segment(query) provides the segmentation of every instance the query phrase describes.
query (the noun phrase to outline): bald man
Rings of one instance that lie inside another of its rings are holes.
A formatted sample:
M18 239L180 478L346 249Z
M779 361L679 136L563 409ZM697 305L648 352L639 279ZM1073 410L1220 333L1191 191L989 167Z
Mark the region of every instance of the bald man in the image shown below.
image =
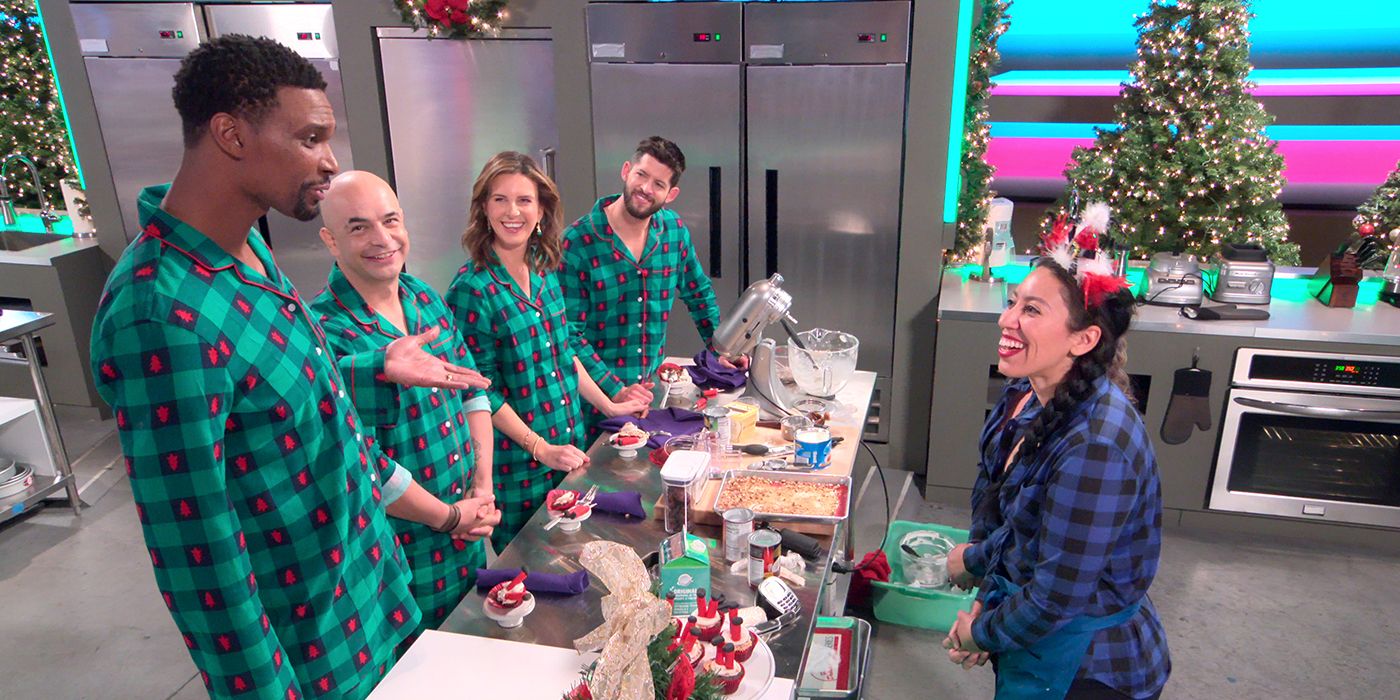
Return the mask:
M399 463L428 494L449 504L469 496L477 506L456 528L431 528L405 519L392 520L412 574L410 589L423 613L421 630L438 627L474 583L477 568L486 564L482 539L500 519L491 488L492 445L489 401L476 390L400 387L394 400L385 400L381 378L352 369L374 364L355 360L373 356L399 337L422 336L427 352L455 365L474 369L473 361L452 321L452 315L437 293L402 270L411 244L399 201L387 182L370 173L352 170L332 179L323 204L321 238L336 261L325 288L312 303L332 349L351 369L346 372L353 403L385 455Z

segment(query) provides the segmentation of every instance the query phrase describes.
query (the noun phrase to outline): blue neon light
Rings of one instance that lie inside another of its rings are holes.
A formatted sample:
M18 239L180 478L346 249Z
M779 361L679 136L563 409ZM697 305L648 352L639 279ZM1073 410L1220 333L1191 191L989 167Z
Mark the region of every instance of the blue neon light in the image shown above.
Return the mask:
M953 67L954 71L950 104L949 133L945 182L945 198L943 206L943 221L950 224L957 221L957 208L961 185L961 158L964 139L964 122L972 21L974 8L972 0L959 0L957 34Z
M1313 0L1252 0L1251 9L1256 17L1250 22L1251 58L1257 67L1292 67L1313 65L1354 66L1393 65L1400 61L1400 14L1393 0L1378 0L1344 3L1326 3ZM1068 68L1126 65L1135 58L1137 31L1133 24L1137 16L1148 11L1148 0L1016 0L1010 11L1013 23L999 41L1003 69Z
M1400 141L1400 125L1274 125L1266 127L1265 134L1274 141ZM989 122L990 134L993 138L1043 138L1066 139L1091 139L1095 137L1094 128L1113 129L1119 125L1108 123L995 122Z

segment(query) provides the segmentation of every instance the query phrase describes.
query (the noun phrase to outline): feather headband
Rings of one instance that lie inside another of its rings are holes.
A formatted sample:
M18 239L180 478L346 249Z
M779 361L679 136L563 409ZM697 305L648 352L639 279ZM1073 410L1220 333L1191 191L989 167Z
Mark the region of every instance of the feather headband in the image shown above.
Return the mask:
M1108 228L1111 213L1107 203L1095 202L1087 205L1076 223L1066 214L1061 214L1054 222L1050 231L1042 236L1040 249L1042 253L1075 277L1083 293L1086 309L1097 308L1108 296L1131 286L1126 277L1117 274L1112 257L1100 251L1100 243Z

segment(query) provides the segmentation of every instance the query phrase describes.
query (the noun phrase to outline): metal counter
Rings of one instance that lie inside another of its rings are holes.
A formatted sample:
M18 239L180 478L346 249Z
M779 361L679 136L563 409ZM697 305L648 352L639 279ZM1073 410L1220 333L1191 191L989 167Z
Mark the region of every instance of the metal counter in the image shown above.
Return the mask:
M1260 321L1207 321L1187 319L1179 314L1179 306L1139 305L1132 326L1134 330L1147 331L1320 342L1388 345L1400 345L1400 310L1383 303L1357 306L1353 308L1330 308L1311 298L1301 300L1285 298L1276 295L1269 304L1255 307L1269 312L1271 318ZM995 321L1006 307L1007 284L1001 280L991 283L964 281L958 274L944 273L937 312L940 319L982 321ZM1284 267L1276 275L1275 280L1299 277L1310 271ZM1207 299L1205 306L1217 304Z
M666 534L659 519L638 520L595 511L578 532L543 531L549 517L541 508L493 563L491 568L515 568L523 566L532 571L566 574L583 569L578 560L583 545L593 540L607 540L627 544L643 556L655 551ZM574 596L537 595L537 606L520 628L502 629L483 615L484 596L474 588L440 628L444 631L566 648L602 622L600 600L607 593L595 579L585 593ZM833 550L844 547L850 525L848 520L831 527L821 560L807 562L803 587L793 589L803 606L799 620L780 630L767 640L776 660L776 677L798 678L817 615L841 613L831 607L843 604L845 587L832 570ZM632 460L621 460L614 449L600 439L588 452L592 460L588 467L570 474L560 487L584 491L595 483L601 491L639 491L649 517L663 489L659 469L651 464L644 449ZM732 575L719 545L712 548L711 589L742 605L755 605L755 594L744 575ZM837 398L848 408L844 419L863 425L875 378L871 372L859 372ZM719 527L697 526L693 534L719 541Z

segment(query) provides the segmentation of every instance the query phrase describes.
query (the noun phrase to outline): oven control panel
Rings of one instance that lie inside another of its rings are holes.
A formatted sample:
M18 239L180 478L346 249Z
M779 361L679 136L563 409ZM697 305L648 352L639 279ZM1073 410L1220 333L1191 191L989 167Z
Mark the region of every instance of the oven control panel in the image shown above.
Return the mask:
M1343 357L1318 359L1263 355L1255 357L1250 370L1250 378L1296 381L1324 384L1358 385L1362 386L1400 388L1400 363L1365 362Z
M1326 386L1355 387L1400 390L1400 359L1340 355L1332 356L1316 353L1303 353L1283 351L1255 351L1248 359L1247 381L1274 381L1317 386L1315 390L1324 390Z

